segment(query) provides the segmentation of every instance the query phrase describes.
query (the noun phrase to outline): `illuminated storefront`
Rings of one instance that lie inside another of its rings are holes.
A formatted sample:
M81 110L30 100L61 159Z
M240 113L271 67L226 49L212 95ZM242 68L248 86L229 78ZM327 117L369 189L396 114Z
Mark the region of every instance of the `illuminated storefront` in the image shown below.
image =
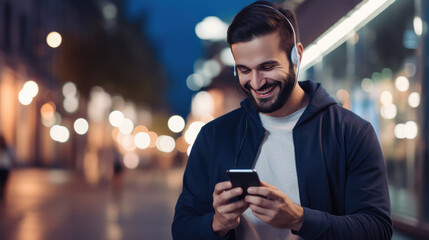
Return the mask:
M427 198L428 190L427 180L429 173L427 165L427 144L429 140L424 133L427 128L427 94L425 88L428 68L425 64L427 56L424 52L425 41L428 42L427 23L424 16L428 13L426 1L395 0L397 1L379 1L384 3L377 8L372 5L373 14L366 11L357 13L361 7L365 9L365 2L377 2L375 1L364 1L325 33L308 46L304 55L301 79L312 79L322 84L340 105L351 110L372 123L380 140L385 160L388 175L393 217L395 222L395 228L405 231L413 231L416 236L423 236L427 231L429 202Z

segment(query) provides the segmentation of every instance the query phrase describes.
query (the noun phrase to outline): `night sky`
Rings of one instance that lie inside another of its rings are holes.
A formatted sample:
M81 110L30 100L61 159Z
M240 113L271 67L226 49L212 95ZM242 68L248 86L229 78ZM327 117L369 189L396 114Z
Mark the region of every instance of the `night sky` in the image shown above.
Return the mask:
M127 0L126 7L126 13L132 20L142 14L146 15L145 31L156 50L158 58L166 71L169 83L166 95L171 108L172 114L178 114L184 117L190 112L190 103L194 92L188 89L186 85L186 78L193 73L193 65L194 61L203 56L204 50L200 40L195 33L195 25L208 16L217 16L223 21L229 24L232 20L235 14L245 6L254 1L252 0L233 1L227 0L206 1L194 0L181 1L173 0L155 1Z

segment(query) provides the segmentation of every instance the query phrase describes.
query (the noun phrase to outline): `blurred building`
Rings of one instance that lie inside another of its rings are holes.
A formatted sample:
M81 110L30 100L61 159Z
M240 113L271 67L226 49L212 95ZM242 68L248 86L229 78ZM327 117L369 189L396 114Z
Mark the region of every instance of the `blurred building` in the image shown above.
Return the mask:
M0 5L0 92L0 131L6 138L15 151L18 165L42 165L42 155L45 161L50 162L55 158L54 147L55 142L49 141L49 132L40 127L41 123L41 107L44 102L54 102L54 96L53 91L57 89L60 84L55 78L51 67L54 60L56 49L49 47L46 41L48 34L53 31L61 31L63 27L63 13L70 15L64 1L37 1L29 0L15 1L1 0ZM44 156L48 151L50 156Z
M176 136L168 130L166 108L163 94L165 83L165 78L148 41L142 31L143 22L137 23L127 21L123 8L124 0L102 0L84 1L62 0L0 0L0 134L5 135L6 139L15 152L17 166L65 167L79 170L92 182L111 178L115 162L130 168L151 163L155 159L169 159L162 163L169 166L177 150L156 149L157 135L167 134ZM137 143L134 139L139 132L147 134L150 144ZM109 115L115 110L121 117L114 127ZM150 90L156 84L157 91Z
M428 51L429 35L428 29L429 11L429 2L421 0L306 0L275 1L295 11L300 28L300 37L305 49L301 65L300 80L311 79L321 83L336 100L339 104L372 123L380 140L387 168L394 224L395 229L423 239L429 237L429 137L429 115L428 102L429 78ZM195 73L202 77L211 75L204 73L204 64L213 60L218 62L220 70L218 74L210 79L211 83L207 86L201 85L200 89L210 93L215 92L224 97L219 100L212 94L216 106L218 106L217 115L238 107L240 101L244 96L239 94L232 72L232 64L224 60L223 55L228 47L224 40L199 38L208 46L205 59L197 61ZM198 84L191 84L191 89Z
M429 236L429 166L427 162L429 145L428 130L428 83L427 46L429 35L427 27L429 8L427 1L387 0L385 1L322 1L308 1L298 7L296 12L300 23L302 40L306 48L303 61L301 79L312 79L322 83L331 95L335 97L338 103L351 110L372 123L380 140L387 168L393 216L395 229L407 232L414 236L422 238ZM318 9L317 14L311 13L312 9Z

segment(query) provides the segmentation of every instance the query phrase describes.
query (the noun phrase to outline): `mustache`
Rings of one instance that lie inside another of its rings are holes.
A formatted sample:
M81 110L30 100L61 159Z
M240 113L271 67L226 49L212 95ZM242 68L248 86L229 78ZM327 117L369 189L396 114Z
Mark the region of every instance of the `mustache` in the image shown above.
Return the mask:
M269 88L276 86L281 86L281 84L282 83L274 81L276 82L268 82L263 85L263 86L258 89L254 89L255 91L259 91ZM248 81L244 86L245 90L246 89L249 93L251 89L253 89Z

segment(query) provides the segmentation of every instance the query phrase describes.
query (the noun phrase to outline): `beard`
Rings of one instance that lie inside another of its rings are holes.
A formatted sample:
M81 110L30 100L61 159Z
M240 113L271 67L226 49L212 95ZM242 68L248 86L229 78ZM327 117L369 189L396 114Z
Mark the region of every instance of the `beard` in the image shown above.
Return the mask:
M288 100L296 84L296 77L293 68L288 75L283 79L283 83L276 81L272 82L268 82L262 86L259 90L268 89L272 87L280 87L280 90L277 96L272 96L271 98L263 99L257 99L252 95L250 83L246 83L243 89L245 93L251 101L253 105L258 112L265 113L271 113L276 111L283 107Z

